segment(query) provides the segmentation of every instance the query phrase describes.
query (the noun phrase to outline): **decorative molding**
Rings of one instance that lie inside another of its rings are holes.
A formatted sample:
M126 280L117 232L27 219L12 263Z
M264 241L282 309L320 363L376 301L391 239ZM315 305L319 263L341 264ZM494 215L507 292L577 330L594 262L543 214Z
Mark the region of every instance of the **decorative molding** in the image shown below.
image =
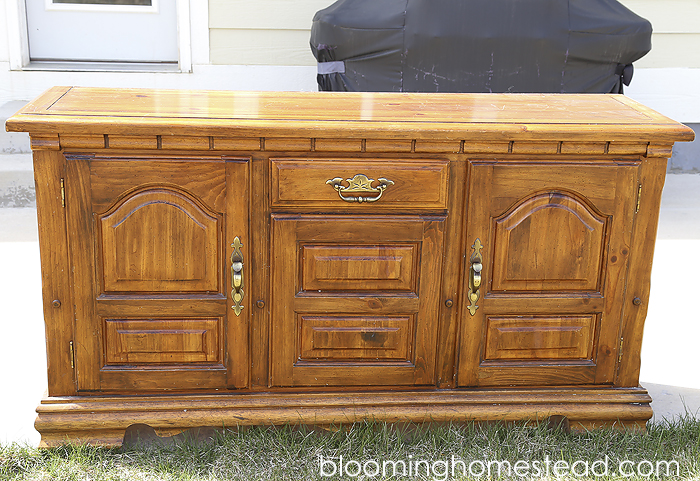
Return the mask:
M390 141L367 139L289 138L273 138L245 137L233 138L209 136L174 136L168 135L152 136L86 135L60 135L60 148L91 149L161 150L188 151L253 151L286 152L372 153L461 154L473 155L496 154L505 156L516 155L583 155L601 157L618 156L671 157L671 145L651 145L641 142L597 142L557 141L543 142L531 141L495 142L478 142L462 141L428 142L420 140ZM49 135L32 136L32 139L40 139L54 138Z
M126 428L136 419L155 428L162 435L174 434L188 428L211 426L230 428L254 424L280 425L300 423L325 426L351 423L367 419L382 422L440 422L542 420L554 415L567 417L573 429L609 426L644 430L646 421L652 416L651 399L646 390L639 388L548 389L454 390L416 392L331 392L287 393L213 394L156 396L152 395L120 396L50 397L43 399L37 410L36 428L42 435L41 447L64 444L66 439L108 445L120 445Z
M53 135L30 135L30 139L31 145L32 150L60 150L59 134Z
M645 156L649 158L670 158L672 154L672 145L662 145L650 144L647 149Z

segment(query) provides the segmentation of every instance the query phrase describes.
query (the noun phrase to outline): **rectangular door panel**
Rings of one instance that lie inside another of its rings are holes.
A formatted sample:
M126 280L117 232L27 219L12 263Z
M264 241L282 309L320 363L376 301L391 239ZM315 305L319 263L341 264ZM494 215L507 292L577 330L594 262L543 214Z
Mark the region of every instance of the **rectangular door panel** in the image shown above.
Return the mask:
M298 319L299 343L298 364L305 362L336 362L341 369L342 364L349 361L377 362L386 361L395 361L410 362L413 345L414 316L324 316L300 315Z
M302 248L302 291L314 291L353 290L362 291L398 291L415 292L417 284L416 272L418 265L418 245L385 245L373 247L361 246L345 246L331 245L327 246L305 245Z
M592 315L585 316L537 316L523 317L519 316L503 317L487 317L484 361L510 360L544 360L573 359L592 359L596 316Z
M105 345L105 365L140 365L144 367L185 363L190 364L205 363L220 364L223 368L222 319L104 319Z

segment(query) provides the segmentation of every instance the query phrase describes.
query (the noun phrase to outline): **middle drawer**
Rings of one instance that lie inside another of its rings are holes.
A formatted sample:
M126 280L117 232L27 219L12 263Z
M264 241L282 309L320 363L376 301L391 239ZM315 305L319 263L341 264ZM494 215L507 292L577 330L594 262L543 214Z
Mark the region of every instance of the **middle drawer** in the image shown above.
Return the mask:
M447 207L449 167L448 160L363 159L359 160L349 160L281 158L271 160L271 206L278 209L282 208L342 211L352 211L369 209L373 211L414 210L444 211Z

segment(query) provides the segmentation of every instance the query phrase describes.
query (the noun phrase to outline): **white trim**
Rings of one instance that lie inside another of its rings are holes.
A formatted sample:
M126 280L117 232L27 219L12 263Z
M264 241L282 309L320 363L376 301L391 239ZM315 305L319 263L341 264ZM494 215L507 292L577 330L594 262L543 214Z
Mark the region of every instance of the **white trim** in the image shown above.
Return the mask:
M10 70L20 70L29 63L29 50L26 15L25 0L6 0L6 16Z
M54 3L53 0L45 0L45 9L48 11L70 11L93 12L145 13L158 13L159 9L158 0L152 0L151 6L133 5L116 5L102 4Z
M190 14L190 0L177 0L176 6L177 24L178 54L178 64L180 72L192 72L192 41Z
M210 63L209 21L209 7L208 0L189 0L190 5L191 37L191 51L193 64L198 65L206 65Z

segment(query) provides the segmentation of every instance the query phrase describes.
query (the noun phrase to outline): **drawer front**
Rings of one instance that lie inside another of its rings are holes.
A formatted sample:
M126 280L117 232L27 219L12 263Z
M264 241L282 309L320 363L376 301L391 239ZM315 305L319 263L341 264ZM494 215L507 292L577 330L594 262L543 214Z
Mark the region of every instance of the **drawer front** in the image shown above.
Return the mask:
M368 160L326 160L288 159L271 159L271 202L273 208L314 209L329 209L335 211L387 211L412 209L438 211L447 209L448 161Z

